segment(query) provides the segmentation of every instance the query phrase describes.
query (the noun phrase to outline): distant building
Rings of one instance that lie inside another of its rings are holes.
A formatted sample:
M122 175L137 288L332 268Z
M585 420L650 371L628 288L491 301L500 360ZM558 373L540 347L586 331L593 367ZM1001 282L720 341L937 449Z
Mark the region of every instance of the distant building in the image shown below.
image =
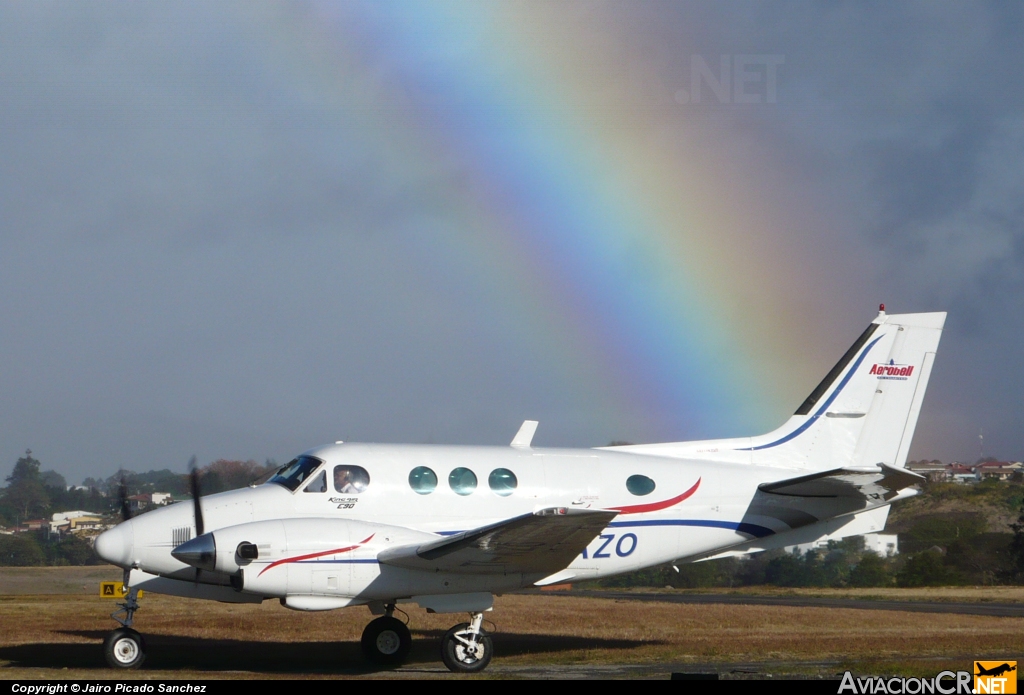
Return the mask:
M86 516L95 516L95 513L81 510L77 510L73 511L67 511L54 513L51 518L51 523L54 522L64 521L75 518Z
M1009 479L1014 473L1024 468L1024 463L1018 462L987 461L976 465L973 470L975 476L978 481L993 478L1004 481Z
M865 551L874 552L882 557L886 557L898 554L898 539L896 534L869 533L862 535ZM802 553L827 548L829 539L819 539L818 541L785 547L786 552L798 552Z
M931 482L943 482L949 480L950 476L948 466L940 461L935 460L933 461L912 461L907 464L907 469L925 477Z
M138 512L156 506L163 506L172 503L173 499L170 493L160 492L144 493L132 496L128 498L129 509L133 512Z
M865 550L874 552L882 557L887 557L897 555L899 551L898 546L898 536L895 534L888 534L874 533L864 535Z
M173 502L172 494L168 493L155 492L151 494L152 505L163 506Z
M18 532L27 531L40 530L47 526L48 522L44 519L25 520L17 529Z
M49 524L49 531L51 535L62 535L68 533L76 533L81 531L98 529L103 526L101 515L91 512L77 510L71 511L54 513Z
M948 475L948 480L960 483L972 483L977 482L977 478L972 467L968 465L956 462L947 465Z

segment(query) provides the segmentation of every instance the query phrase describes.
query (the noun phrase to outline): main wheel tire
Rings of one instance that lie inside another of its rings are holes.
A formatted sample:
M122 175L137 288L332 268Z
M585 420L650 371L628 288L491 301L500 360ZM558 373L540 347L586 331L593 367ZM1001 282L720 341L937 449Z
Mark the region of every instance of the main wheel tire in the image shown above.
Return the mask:
M146 658L146 646L143 637L135 630L128 628L119 628L108 634L104 641L104 652L107 663L113 668L122 669L136 669L140 667Z
M377 665L392 666L402 665L407 657L411 649L412 643L411 633L405 624L393 617L380 617L370 622L364 630L361 640L361 648L368 661Z
M482 671L489 663L493 654L493 649L491 637L483 631L477 636L475 652L471 653L464 641L469 638L466 634L469 628L469 623L462 623L451 628L444 637L442 643L442 661L449 670L455 672L474 673Z

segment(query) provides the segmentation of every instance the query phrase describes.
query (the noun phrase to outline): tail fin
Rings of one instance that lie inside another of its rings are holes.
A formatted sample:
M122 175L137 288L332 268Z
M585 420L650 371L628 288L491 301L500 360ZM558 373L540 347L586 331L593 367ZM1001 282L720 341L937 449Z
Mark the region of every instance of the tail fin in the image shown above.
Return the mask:
M946 316L945 312L889 315L881 312L783 427L767 435L750 439L749 449L755 462L788 465L817 470L848 466L872 466L880 462L897 467L904 467Z
M945 311L935 313L894 315L886 319L882 326L895 327L896 333L890 351L888 363L873 364L867 375L875 377L875 393L854 453L853 466L868 466L880 462L900 468L905 466L946 317Z
M623 450L658 455L773 465L812 470L826 470L843 467L872 466L881 463L896 467L904 467L946 316L945 312L887 315L882 311L783 426L765 435L750 438L619 447Z

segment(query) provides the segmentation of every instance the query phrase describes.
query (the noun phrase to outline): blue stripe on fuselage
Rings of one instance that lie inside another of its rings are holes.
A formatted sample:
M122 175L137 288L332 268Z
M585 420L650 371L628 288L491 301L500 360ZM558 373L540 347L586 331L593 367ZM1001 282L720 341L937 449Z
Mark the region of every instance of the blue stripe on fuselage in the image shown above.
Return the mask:
M682 520L678 519L662 520L643 520L618 522L612 521L607 526L611 528L665 526L681 526L719 528L732 530L759 538L772 535L776 532L769 528L745 522L730 522L726 521L690 519Z

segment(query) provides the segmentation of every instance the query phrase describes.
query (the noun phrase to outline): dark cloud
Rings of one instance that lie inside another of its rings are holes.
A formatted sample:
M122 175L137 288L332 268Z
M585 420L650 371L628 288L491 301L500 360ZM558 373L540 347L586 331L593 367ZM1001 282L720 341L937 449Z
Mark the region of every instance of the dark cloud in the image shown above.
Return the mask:
M548 360L562 336L537 340L522 333L493 269L458 257L450 182L473 184L471 171L455 154L428 172L402 166L406 108L397 80L380 65L344 88L356 106L345 107L315 83L281 80L261 58L281 20L274 5L259 6L239 23L248 5L3 2L0 6L0 311L1 468L28 445L72 480L124 467L182 467L190 455L280 458L336 436L397 441L502 442L525 416L543 419L539 442L587 445L653 433L641 412L633 422L616 423L598 405L609 401L607 386ZM657 108L718 126L792 173L802 197L835 224L791 232L832 253L834 283L819 287L823 306L874 305L882 295L897 310L950 310L950 319L913 455L970 458L982 428L994 456L1021 457L1019 328L1024 320L1024 74L1024 7L1012 4L713 4L580 5L595 61L612 48L627 56L627 65L608 65L641 83L649 101L615 108ZM712 63L724 54L782 55L776 104L746 111L729 104L680 105L674 95L689 85L695 53ZM394 106L380 113L361 108L386 87Z

